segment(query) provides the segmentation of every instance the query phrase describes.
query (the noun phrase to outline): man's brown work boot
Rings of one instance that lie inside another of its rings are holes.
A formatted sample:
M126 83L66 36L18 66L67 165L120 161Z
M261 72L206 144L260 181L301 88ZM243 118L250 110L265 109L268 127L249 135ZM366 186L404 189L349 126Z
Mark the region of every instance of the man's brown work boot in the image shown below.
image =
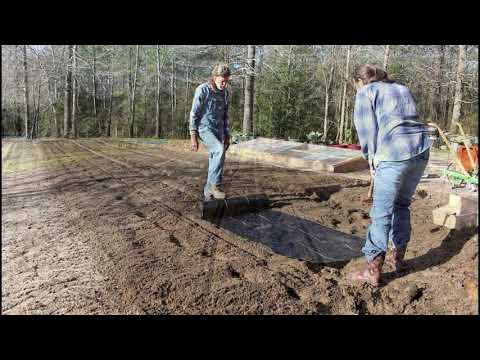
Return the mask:
M212 185L209 189L209 193L216 199L225 199L226 195L220 188L219 185Z
M349 279L352 281L362 283L367 283L375 287L378 287L380 278L381 271L384 263L385 255L383 254L378 256L373 260L367 263L364 269L359 271L353 272L349 274Z

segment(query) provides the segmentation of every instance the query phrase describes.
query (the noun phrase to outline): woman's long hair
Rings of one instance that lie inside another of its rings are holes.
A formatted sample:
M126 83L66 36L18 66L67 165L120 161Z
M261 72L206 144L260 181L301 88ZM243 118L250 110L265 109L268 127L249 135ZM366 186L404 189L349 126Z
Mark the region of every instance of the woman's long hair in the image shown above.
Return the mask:
M367 64L357 68L353 75L353 78L355 81L362 80L363 84L366 85L371 83L380 81L390 83L394 83L395 81L389 78L387 72L380 68L372 65Z

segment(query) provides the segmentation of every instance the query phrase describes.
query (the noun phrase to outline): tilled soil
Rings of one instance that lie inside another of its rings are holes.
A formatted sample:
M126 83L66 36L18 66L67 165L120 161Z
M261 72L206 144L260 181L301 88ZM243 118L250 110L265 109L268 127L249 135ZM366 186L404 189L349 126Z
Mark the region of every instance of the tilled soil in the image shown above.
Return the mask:
M199 219L198 206L208 162L204 148L197 153L188 152L188 144L179 140L162 145L144 145L104 139L76 140L48 140L29 142L9 140L2 143L2 314L478 314L478 229L452 231L432 224L432 210L446 203L448 195L433 191L417 193L412 204L412 239L406 255L408 270L398 275L387 263L381 287L377 289L349 284L345 275L365 261L360 257L344 263L320 264L288 257L274 252L271 248L222 227L222 221L212 223ZM227 155L224 183L229 196L265 193L278 204L274 211L356 236L362 243L369 223L369 205L361 201L368 190L368 182L330 174L299 171L239 160Z

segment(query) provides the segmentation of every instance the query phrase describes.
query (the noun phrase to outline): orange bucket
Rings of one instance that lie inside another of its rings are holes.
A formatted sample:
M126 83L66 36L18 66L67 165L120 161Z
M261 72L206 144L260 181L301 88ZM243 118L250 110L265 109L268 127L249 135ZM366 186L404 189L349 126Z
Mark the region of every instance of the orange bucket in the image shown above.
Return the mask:
M471 163L468 156L467 149L465 145L460 145L457 149L457 156L467 172L469 172L475 169L475 164L471 164ZM478 144L474 144L470 147L470 151L472 156L475 163L478 163Z

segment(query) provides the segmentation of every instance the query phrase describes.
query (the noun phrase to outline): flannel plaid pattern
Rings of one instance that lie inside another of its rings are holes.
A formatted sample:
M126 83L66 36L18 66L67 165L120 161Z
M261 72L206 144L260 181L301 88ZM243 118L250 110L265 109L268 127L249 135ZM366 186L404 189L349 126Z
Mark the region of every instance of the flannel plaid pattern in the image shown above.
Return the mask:
M428 136L427 129L418 119L415 102L408 88L397 83L375 82L362 87L358 90L355 98L354 121L362 151L362 155L374 170L380 161L400 161L409 159L423 152L432 146L432 141Z

